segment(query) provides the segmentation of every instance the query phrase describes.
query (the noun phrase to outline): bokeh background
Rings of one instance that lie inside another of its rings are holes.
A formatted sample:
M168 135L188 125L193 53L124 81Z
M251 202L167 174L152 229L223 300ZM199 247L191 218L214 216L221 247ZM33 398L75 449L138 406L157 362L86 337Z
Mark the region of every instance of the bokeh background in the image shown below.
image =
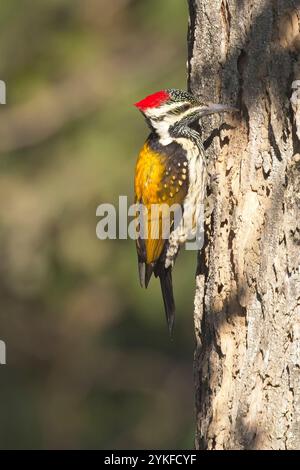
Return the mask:
M186 88L187 31L188 15L186 1L179 0L0 0L0 78L7 83L7 104L0 106L0 337L7 344L7 366L0 366L0 448L149 448L193 448L194 419L193 362L194 341L192 312L196 254L183 251L177 263L174 280L177 309L177 321L173 340L169 339L158 282L152 282L147 292L139 288L134 242L130 240L97 240L95 232L97 222L96 207L103 202L118 203L118 195L127 195L130 203L133 199L133 175L136 156L147 134L145 123L132 104L147 94L166 87Z

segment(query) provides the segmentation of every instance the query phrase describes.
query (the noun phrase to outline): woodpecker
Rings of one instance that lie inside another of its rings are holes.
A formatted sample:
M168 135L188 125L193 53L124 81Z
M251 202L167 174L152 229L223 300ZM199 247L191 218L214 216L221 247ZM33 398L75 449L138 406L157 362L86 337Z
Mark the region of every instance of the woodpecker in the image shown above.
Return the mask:
M205 105L189 92L176 89L166 89L154 93L134 104L143 115L150 130L150 134L140 152L137 160L135 172L135 202L148 210L144 216L147 227L145 237L138 236L136 240L140 282L142 287L147 287L152 275L159 277L169 331L172 335L175 316L175 307L172 283L172 269L180 246L196 234L201 206L204 202L207 176L204 148L200 135L191 125L202 117L215 113L228 112L236 110L232 106L219 104ZM164 221L164 213L151 218L151 208L153 204L165 204L170 207L177 203L181 209L180 220L175 225L173 217L171 223L171 229L167 239L163 236L162 225Z

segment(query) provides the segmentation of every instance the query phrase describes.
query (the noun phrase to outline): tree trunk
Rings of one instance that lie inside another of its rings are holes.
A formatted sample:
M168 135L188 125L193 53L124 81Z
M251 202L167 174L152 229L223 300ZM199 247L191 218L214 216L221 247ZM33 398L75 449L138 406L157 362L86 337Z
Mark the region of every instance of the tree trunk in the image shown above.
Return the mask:
M298 107L298 89L300 74L300 0L190 0L189 57L189 88L205 102L233 103L241 110L239 115L207 118L201 125L212 173L218 175L217 181L208 189L214 200L212 213L205 218L205 246L199 255L194 315L197 344L195 356L196 398L197 421L196 448L201 449L300 449L300 175L300 116L300 95Z

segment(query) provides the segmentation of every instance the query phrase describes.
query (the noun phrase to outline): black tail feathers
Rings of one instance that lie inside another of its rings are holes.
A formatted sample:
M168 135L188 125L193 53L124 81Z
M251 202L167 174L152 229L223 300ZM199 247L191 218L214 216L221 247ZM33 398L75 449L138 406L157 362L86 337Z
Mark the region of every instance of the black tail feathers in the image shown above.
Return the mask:
M141 287L143 287L147 288L152 275L153 270L154 268L152 263L150 264L146 264L145 262L141 261L140 263L140 260L138 265L139 269L139 276Z
M158 275L160 279L161 288L164 304L165 310L170 336L172 336L175 318L175 305L173 293L172 278L172 272L170 267L166 269L163 267L159 270Z
M175 318L175 305L173 293L172 278L172 274L171 267L166 269L163 264L159 262L155 265L151 263L152 264L147 264L143 261L139 261L139 274L141 286L147 288L149 282L154 270L155 277L159 277L164 304L167 322L170 336L172 336Z

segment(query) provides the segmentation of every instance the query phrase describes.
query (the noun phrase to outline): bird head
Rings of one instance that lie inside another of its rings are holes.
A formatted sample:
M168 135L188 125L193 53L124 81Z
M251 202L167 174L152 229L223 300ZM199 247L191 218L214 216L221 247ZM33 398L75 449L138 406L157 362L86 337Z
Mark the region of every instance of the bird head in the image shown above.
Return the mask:
M144 114L146 118L153 119L162 119L177 115L177 116L186 111L197 104L195 97L191 94L185 91L174 89L168 89L159 91L148 96L135 104L136 107Z
M182 123L190 123L210 114L236 110L233 106L217 104L205 105L197 98L192 94L186 91L175 89L168 89L159 91L148 96L135 104L145 117L151 129L153 129L163 138L169 138L169 127Z

